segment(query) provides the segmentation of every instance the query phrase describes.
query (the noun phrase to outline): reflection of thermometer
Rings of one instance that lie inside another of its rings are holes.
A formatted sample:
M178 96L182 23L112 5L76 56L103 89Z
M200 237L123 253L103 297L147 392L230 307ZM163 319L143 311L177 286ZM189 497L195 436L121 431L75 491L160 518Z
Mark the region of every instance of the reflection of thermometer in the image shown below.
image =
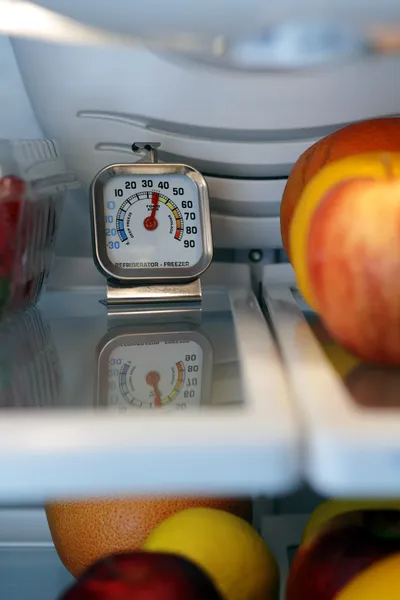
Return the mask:
M158 408L162 406L161 396L160 392L158 388L158 384L160 379L160 376L158 372L154 371L151 371L147 374L146 379L146 383L151 386L153 387L154 393L154 408Z
M201 396L201 372L203 360L203 351L200 345L192 340L175 342L160 340L156 345L151 341L147 344L141 341L139 346L133 342L130 346L119 347L111 353L109 361L109 370L111 386L110 395L111 405L117 400L111 392L116 389L120 391L126 403L139 408L154 408L166 406L176 401L180 395L184 386L187 387L183 395L185 400L191 398L191 404L197 403ZM147 370L150 363L152 370ZM193 376L186 377L187 372Z
M190 331L176 333L120 334L106 342L99 355L98 404L116 408L120 412L125 412L129 409L141 409L184 410L206 404L210 402L211 381L213 364L213 350L208 338L198 331Z

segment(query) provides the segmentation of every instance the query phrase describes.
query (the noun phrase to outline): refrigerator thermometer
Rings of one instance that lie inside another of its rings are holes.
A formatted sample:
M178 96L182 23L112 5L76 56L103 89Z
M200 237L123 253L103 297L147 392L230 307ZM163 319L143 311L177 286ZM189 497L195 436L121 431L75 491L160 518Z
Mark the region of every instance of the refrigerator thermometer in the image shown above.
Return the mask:
M147 153L144 159L132 164L113 164L105 167L95 176L91 188L92 235L95 261L98 268L111 282L121 285L186 283L197 279L209 266L213 254L208 190L205 179L196 169L184 164L166 164L157 162L156 145L144 144L133 144L133 152Z

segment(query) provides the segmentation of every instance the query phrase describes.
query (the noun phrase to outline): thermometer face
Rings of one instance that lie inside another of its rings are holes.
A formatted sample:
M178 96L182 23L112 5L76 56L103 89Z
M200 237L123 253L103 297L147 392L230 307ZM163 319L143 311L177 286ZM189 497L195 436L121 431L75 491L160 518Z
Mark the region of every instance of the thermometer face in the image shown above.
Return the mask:
M209 213L207 189L204 179L197 171L183 165L156 165L114 165L103 170L96 178L93 185L93 205L95 253L99 267L108 276L122 280L131 279L193 279L202 273L210 263L212 251L210 217Z
M99 371L99 385L100 403L121 412L134 409L171 411L182 410L200 406L206 390L209 386L205 382L211 378L212 364L210 360L212 351L210 342L199 334L167 334L140 336L132 335L121 336L111 341L100 354Z

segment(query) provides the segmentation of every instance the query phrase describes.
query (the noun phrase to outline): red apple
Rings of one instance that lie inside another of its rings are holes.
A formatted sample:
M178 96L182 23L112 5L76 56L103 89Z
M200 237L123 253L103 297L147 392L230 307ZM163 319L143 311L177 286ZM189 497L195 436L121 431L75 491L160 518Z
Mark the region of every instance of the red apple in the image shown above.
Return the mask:
M371 511L367 510L341 515L329 523L308 542L302 545L296 555L289 574L286 591L286 600L334 600L350 581L363 571L369 568L373 563L400 551L399 525L400 521L400 511Z
M196 565L183 557L171 554L163 553L137 551L132 553L111 555L97 562L86 570L73 586L59 600L223 600L207 575Z
M319 313L330 334L340 343L363 360L383 364L400 365L400 179L392 178L385 180L349 180L336 185L322 200L312 217L310 225L307 252L307 263L311 287L317 303Z

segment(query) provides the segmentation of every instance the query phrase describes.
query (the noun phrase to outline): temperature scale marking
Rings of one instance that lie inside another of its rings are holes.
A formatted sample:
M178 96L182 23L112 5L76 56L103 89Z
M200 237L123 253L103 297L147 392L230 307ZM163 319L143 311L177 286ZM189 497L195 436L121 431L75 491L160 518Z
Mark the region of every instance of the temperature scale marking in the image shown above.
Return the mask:
M120 371L119 380L119 386L121 391L125 398L129 394L129 390L127 384L127 376L129 369L130 365L128 364L124 364L121 369Z
M175 399L180 392L185 380L186 370L183 361L178 361L175 365L177 372L175 385L169 394L161 399L161 406L167 405ZM143 405L143 401L134 397L133 393L129 390L128 383L128 374L131 368L132 368L130 363L125 363L121 368L119 374L119 387L121 392L127 403L132 404L138 399Z
M176 363L177 371L177 380L173 389L168 396L164 399L162 399L162 403L168 403L175 399L176 396L180 393L185 377L185 369L184 365L182 361Z
M125 222L126 214L131 206L140 201L147 200L151 202L153 193L157 193L159 202L165 205L172 213L176 226L176 230L174 235L174 239L181 241L184 231L182 214L176 204L169 198L161 194L157 191L147 191L143 192L139 192L131 196L123 202L118 211L116 218L116 225L117 233L122 243L129 242L129 239L125 229Z

